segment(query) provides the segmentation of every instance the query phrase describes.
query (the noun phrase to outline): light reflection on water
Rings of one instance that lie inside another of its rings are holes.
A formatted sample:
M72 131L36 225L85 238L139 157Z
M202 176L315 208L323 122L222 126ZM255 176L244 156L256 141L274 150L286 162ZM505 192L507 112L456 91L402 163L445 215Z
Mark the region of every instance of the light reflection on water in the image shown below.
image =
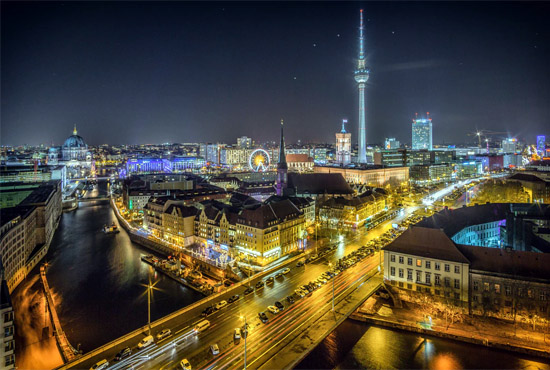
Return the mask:
M427 338L411 333L390 330L383 328L373 327L363 323L346 320L308 355L296 368L301 369L430 369L438 370L473 369L539 369L550 370L550 365L543 359L532 359L511 353L474 345L435 338Z

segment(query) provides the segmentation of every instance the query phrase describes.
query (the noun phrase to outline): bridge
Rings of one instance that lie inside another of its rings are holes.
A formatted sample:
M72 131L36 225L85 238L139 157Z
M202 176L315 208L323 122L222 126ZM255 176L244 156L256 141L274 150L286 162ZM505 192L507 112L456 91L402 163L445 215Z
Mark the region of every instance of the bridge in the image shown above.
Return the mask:
M81 202L90 202L95 201L110 200L111 198L107 196L100 196L96 197L89 197L79 198L78 201Z
M301 299L294 291L300 286L316 279L322 273L334 266L337 260L391 227L391 221L348 243L345 248L342 243L324 256L300 267L296 264L303 256L297 256L280 265L258 274L248 281L244 281L151 323L151 334L155 335L164 329L171 328L172 336L159 341L144 349L138 351L136 346L149 332L147 324L132 332L59 367L59 369L88 368L102 359L107 359L114 369L130 367L137 368L175 368L183 358L187 358L194 368L243 368L245 362L252 368L291 368L301 361L310 351L358 308L383 283L378 268L382 261L380 251L346 269L313 292ZM209 330L195 334L194 325L204 319L200 313L207 307L224 300L228 301L234 294L240 294L239 299L207 317L211 324ZM273 283L257 288L250 294L243 294L248 284L253 287L258 282L281 271L286 266L291 271L276 278ZM234 340L233 330L244 325L246 320L248 331L245 361L244 349L244 339ZM133 354L119 362L114 362L115 354L127 346L131 348ZM284 310L274 314L267 311L267 306L273 305L276 300L284 304ZM221 354L214 356L208 351L211 344L218 344ZM269 321L265 323L261 322L257 314L265 310ZM287 301L287 296L293 296L294 302Z

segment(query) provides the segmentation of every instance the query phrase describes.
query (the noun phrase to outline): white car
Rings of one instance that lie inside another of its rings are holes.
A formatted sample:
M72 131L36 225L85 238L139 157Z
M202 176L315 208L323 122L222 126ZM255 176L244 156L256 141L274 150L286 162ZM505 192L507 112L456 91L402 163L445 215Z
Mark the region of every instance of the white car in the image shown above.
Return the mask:
M181 359L180 365L183 370L192 370L192 369L191 365L187 359L183 359L182 361Z
M234 331L234 339L241 339L241 330L240 328L236 328Z
M227 305L227 301L224 300L220 301L220 302L216 304L215 308L217 309L215 310L219 310L223 308Z
M296 295L302 298L305 295L302 289L297 289L294 291Z
M210 346L210 350L213 356L214 355L218 355L219 353L219 348L217 344L214 344Z
M290 270L289 268L285 268L282 270L282 274L287 274L291 271Z
M141 349L145 348L154 343L154 339L152 335L149 335L142 339L143 340L138 343L138 349Z
M266 308L273 314L277 314L279 311L279 309L275 306L271 305Z
M172 335L172 333L170 329L165 329L163 330L157 334L157 341L161 340L168 337Z
M95 364L89 369L92 370L99 370L107 368L109 366L109 362L105 359L103 359Z

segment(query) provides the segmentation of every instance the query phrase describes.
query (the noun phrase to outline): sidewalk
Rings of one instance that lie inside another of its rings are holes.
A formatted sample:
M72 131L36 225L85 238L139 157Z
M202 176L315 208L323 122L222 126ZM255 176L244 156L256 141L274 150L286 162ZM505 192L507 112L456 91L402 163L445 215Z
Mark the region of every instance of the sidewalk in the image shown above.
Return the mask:
M425 312L421 310L419 306L406 302L404 308L391 308L386 305L380 305L381 301L373 303L371 298L349 318L375 324L435 336L468 342L522 353L534 356L550 358L550 335L518 327L514 330L514 326L502 320L465 315L463 322L455 322L447 327L444 317L432 318L432 326L424 320ZM372 314L365 313L374 307L376 308L376 313Z

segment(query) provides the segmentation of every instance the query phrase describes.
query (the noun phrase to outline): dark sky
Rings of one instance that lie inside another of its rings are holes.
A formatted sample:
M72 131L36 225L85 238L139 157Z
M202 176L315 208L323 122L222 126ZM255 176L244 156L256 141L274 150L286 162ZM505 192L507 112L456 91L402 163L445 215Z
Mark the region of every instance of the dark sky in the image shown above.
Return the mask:
M433 119L434 143L469 141L468 134L477 128L509 133L534 143L536 134L550 134L550 3L414 2L317 3L313 2L235 3L149 2L1 2L1 144L62 143L76 123L80 134L90 144L147 143L213 141L235 142L237 136L247 135L258 141L278 139L278 123L284 118L287 141L333 142L342 118L348 118L355 143L357 139L357 91L353 76L357 51L359 8L365 8L367 65L372 69L367 89L367 142L379 143L388 135L410 143L410 121L415 112L430 112Z

